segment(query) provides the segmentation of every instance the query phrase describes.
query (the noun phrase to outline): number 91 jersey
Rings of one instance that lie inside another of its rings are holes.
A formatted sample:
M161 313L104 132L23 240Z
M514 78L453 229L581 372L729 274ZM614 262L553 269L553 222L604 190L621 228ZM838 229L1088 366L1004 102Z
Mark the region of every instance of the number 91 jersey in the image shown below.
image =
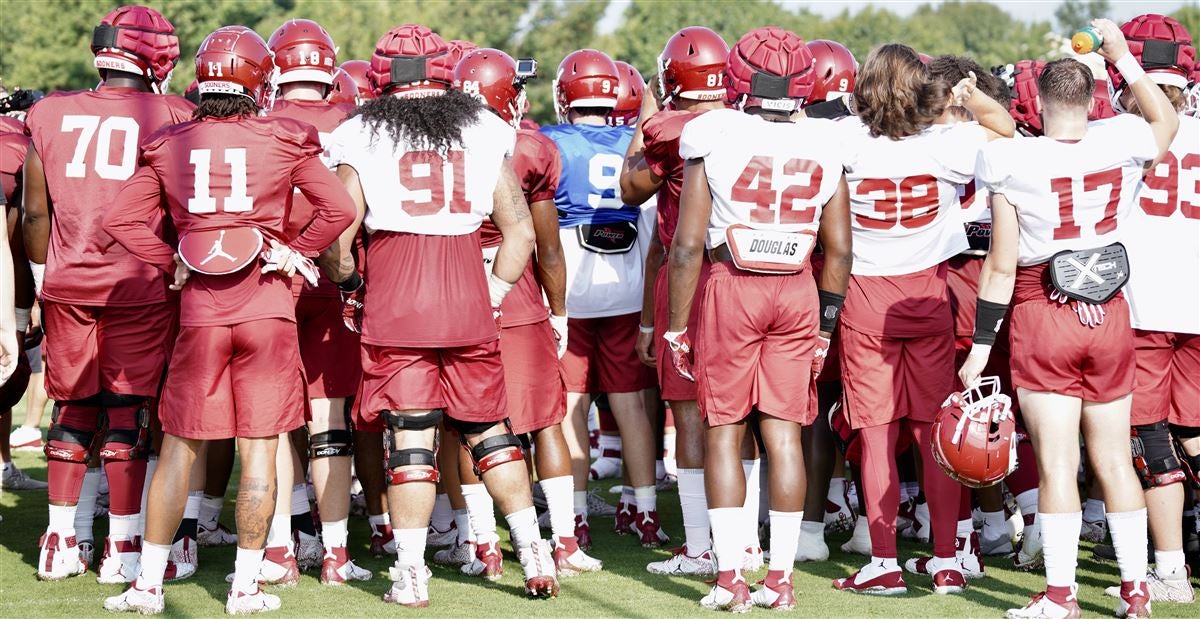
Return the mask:
M703 159L713 201L705 245L710 249L726 243L726 228L741 223L754 229L787 232L817 231L822 208L835 193L842 174L843 160L836 123L828 120L803 118L793 122L772 122L736 109L711 110L684 125L680 141L680 155L683 160Z

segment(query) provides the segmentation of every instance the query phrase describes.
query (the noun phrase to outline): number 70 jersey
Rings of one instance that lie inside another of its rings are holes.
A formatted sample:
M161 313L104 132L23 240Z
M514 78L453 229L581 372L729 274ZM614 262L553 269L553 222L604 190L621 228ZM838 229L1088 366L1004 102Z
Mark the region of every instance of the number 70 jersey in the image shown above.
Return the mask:
M754 229L787 232L817 231L823 207L836 192L843 168L843 156L838 140L838 129L833 121L805 118L789 123L772 122L737 110L711 110L684 125L680 140L680 156L684 161L703 158L712 200L706 244L710 249L726 243L726 229L733 224L743 224Z

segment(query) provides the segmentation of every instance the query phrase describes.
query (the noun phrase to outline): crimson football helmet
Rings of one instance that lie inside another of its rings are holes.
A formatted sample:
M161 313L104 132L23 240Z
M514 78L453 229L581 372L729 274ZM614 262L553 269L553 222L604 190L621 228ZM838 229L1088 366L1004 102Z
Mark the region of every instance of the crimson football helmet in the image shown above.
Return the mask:
M275 57L275 63L279 70L278 83L311 82L332 85L336 66L336 47L332 38L317 22L306 19L290 19L276 29L268 40L268 45Z
M179 41L173 25L156 10L142 6L124 6L109 13L93 31L91 49L95 55L94 66L101 71L109 70L135 74L144 78L153 91L160 94L166 92L171 75L180 57Z
M348 74L356 84L358 100L361 102L375 98L376 94L376 90L370 76L371 65L369 61L363 60L349 60L341 63L340 68Z
M378 41L370 62L371 66L370 77L380 94L393 94L404 97L418 97L442 94L452 86L455 62L450 53L448 44L436 33L424 26L413 24L404 24L393 28L383 35Z
M1182 89L1187 87L1196 61L1196 52L1191 36L1179 22L1170 17L1157 14L1145 14L1134 18L1120 27L1125 36L1131 53L1156 84L1175 86ZM1109 64L1107 69L1112 85L1114 105L1126 86L1124 79L1113 65Z
M621 61L614 61L618 68L619 75L618 94L617 104L609 116L609 123L614 126L635 126L639 117L645 88L645 84L639 71L627 62Z
M341 67L336 67L333 82L329 88L325 100L332 104L338 104L347 103L357 105L358 101L357 84L351 76Z
M583 49L572 52L566 56L560 64L553 85L556 112L561 122L566 122L568 109L576 107L613 108L617 105L620 76L620 72L615 62L603 52L592 49Z
M720 100L725 96L724 79L725 64L729 54L729 46L721 36L709 28L698 26L690 26L680 30L669 39L658 59L659 85L661 97L665 103L676 97L697 100Z
M470 52L459 61L454 71L454 88L476 96L486 103L492 110L510 125L517 126L522 117L525 102L524 83L517 76L517 62L505 52L495 49L485 48Z
M447 41L447 43L451 59L455 66L468 54L479 49L478 45L470 41L457 39Z
M812 92L806 102L813 103L835 99L845 94L853 92L859 64L850 50L840 43L829 40L814 40L806 43L814 59L815 80Z
M770 110L790 112L795 110L811 95L816 77L813 64L813 55L799 36L781 27L759 27L742 36L730 52L726 65L726 102L739 108L760 107Z
M196 78L200 94L233 94L249 97L262 109L268 109L273 99L277 70L274 64L273 56L265 41L251 29L241 26L228 26L219 29L207 36L200 45L195 58Z
M959 393L954 393L945 401L934 422L931 448L934 459L950 477L969 487L980 488L997 484L1016 468L1018 439L1010 398L1000 391L999 377L985 377L975 387Z

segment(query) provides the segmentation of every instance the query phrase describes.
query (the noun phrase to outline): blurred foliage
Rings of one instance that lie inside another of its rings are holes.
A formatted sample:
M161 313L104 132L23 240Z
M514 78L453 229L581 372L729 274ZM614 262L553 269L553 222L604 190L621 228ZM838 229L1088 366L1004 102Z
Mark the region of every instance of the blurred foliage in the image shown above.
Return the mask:
M540 60L542 79L532 84L529 96L536 121L552 122L551 83L559 60L571 50L592 46L633 64L648 76L655 70L657 56L665 40L680 27L693 24L711 26L731 43L744 32L761 25L786 26L806 39L834 39L847 45L861 62L875 45L900 40L927 54L968 54L987 67L1027 58L1043 58L1061 53L1061 37L1108 9L1108 0L1065 0L1055 13L1056 29L1049 21L1028 23L1012 17L998 4L954 0L920 7L905 17L870 4L829 17L817 16L798 2L763 0L717 0L699 3L674 0L634 0L626 6L613 32L601 34L598 26L609 10L609 0L341 0L148 0L177 26L184 54L171 89L181 93L192 80L191 56L205 35L221 25L238 24L254 27L265 39L287 17L306 17L323 23L340 47L339 60L369 57L377 38L393 25L414 21L432 27L447 39L464 39ZM120 4L96 0L0 0L0 75L7 85L50 90L94 87L98 80L88 47L92 29L105 13ZM1174 15L1192 32L1200 35L1200 8L1188 4Z

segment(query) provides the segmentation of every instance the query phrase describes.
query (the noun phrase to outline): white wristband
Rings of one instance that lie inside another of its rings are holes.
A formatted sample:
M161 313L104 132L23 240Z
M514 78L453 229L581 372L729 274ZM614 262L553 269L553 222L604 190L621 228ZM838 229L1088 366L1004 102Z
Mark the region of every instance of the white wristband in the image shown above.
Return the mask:
M31 308L15 308L16 324L16 330L22 333L28 329L31 319Z
M1144 70L1132 53L1127 53L1115 62L1113 64L1127 84L1132 85L1146 75Z
M40 297L44 279L45 268L45 264L38 264L31 261L29 264L34 282L36 295Z
M491 305L494 309L500 307L504 299L509 292L514 287L514 283L505 281L495 274L491 273L488 278L488 288Z
M652 334L655 332L655 328L653 325L649 326L639 324L639 331L644 334Z
M969 353L969 356L980 355L984 356L985 358L989 356L992 349L992 345L985 344L973 343L972 347Z

